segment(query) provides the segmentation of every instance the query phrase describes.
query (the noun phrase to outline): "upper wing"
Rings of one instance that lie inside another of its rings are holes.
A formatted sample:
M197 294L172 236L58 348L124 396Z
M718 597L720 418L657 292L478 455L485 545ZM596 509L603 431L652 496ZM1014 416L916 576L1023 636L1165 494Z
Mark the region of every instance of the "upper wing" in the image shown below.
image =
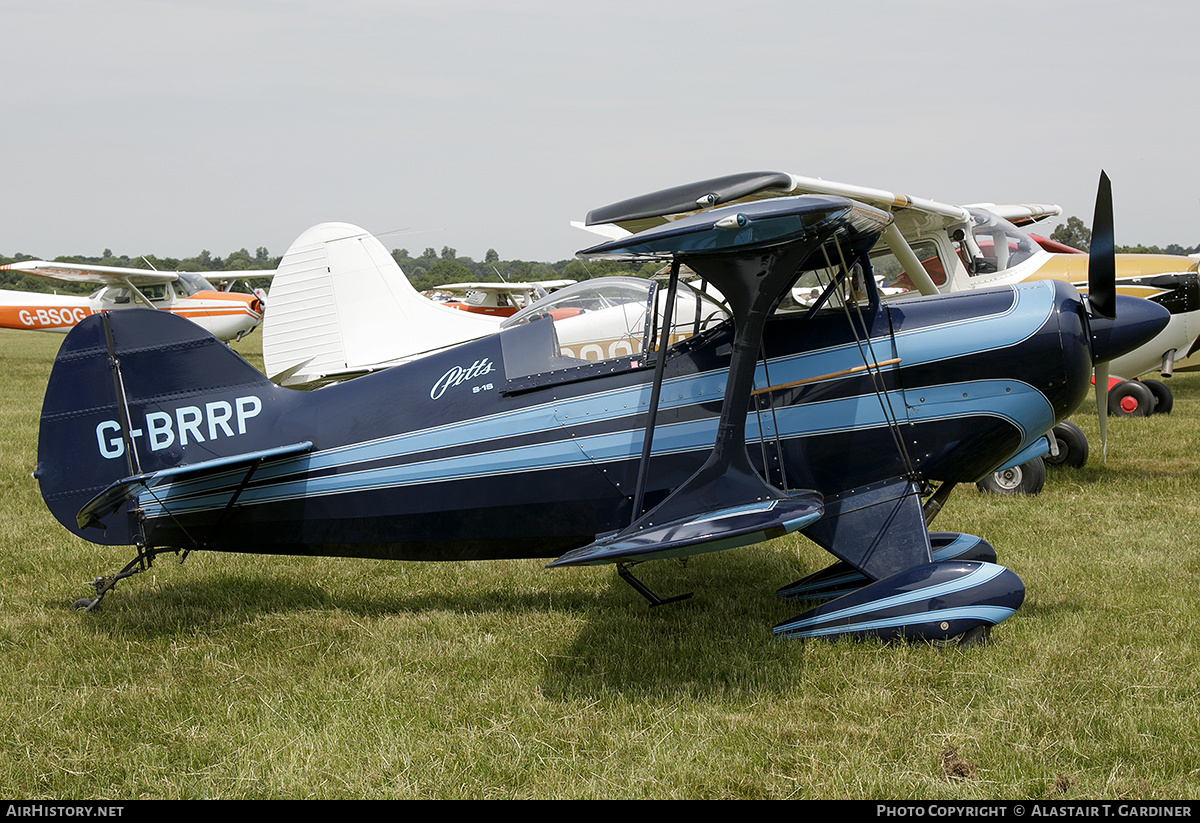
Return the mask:
M971 218L964 207L910 196L902 193L777 172L753 172L719 178L665 190L593 210L580 227L612 239L617 239L717 206L805 194L819 194L843 197L878 208L893 215L897 226L904 234L964 223Z
M40 261L21 261L0 266L0 270L8 270L45 277L66 282L87 283L102 285L125 282L138 286L162 284L177 281L178 273L157 271L145 269Z

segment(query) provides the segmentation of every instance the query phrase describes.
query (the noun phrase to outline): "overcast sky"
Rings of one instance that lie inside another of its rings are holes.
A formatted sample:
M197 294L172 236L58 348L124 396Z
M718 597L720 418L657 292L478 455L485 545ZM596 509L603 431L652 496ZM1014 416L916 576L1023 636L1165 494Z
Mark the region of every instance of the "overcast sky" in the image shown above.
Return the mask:
M1056 203L1089 223L1099 170L1113 178L1118 244L1200 244L1200 166L1197 162L1200 4L1192 0L997 2L870 0L813 3L796 0L542 2L538 0L367 0L309 1L0 0L0 187L0 255L147 254L179 257L265 247L280 255L302 230L322 221L351 221L380 236L387 248L451 247L478 260L492 247L504 258L551 261L568 258L595 238L568 225L594 207L661 188L739 171L779 170L952 202Z

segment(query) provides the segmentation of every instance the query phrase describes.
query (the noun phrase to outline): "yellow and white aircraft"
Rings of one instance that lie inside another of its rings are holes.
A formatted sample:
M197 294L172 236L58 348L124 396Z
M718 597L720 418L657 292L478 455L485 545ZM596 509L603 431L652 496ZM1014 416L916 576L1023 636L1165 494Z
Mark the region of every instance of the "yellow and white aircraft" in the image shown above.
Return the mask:
M612 220L611 215L640 213L628 201L591 212L585 222L573 225L613 239L717 206L745 201L805 194L825 194L847 197L890 212L895 218L872 252L872 264L883 294L890 299L987 287L1037 279L1066 280L1086 292L1088 255L1033 235L1021 227L1062 213L1059 206L1035 204L1010 205L982 204L961 206L913 197L900 193L774 171L733 175L648 195L643 218ZM1150 342L1110 363L1110 373L1127 379L1110 378L1109 409L1115 415L1138 416L1171 410L1171 391L1158 379L1131 380L1157 370L1169 378L1176 362L1195 350L1200 332L1200 259L1172 255L1116 254L1117 293L1152 299L1171 310L1170 324ZM675 199L674 213L662 217L665 203ZM793 292L793 297L802 302L807 296Z
M39 276L63 282L95 284L101 287L87 296L0 290L0 328L66 333L76 324L91 315L110 310L144 306L177 314L195 322L223 341L239 339L255 329L263 318L266 294L259 289L252 295L219 290L201 275L193 272L170 272L131 268L39 261L21 261L0 266L0 270ZM274 271L253 271L245 276L272 276Z

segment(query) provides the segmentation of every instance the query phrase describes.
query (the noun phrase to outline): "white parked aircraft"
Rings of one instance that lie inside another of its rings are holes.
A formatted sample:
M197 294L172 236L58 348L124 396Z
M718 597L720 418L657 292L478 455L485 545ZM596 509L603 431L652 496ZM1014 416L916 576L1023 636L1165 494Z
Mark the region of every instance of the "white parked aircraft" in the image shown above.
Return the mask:
M100 287L88 296L0 290L0 328L66 333L76 324L91 315L105 311L142 306L171 312L192 320L223 341L239 339L257 327L263 317L266 295L261 290L248 294L219 290L200 274L193 272L171 272L132 268L40 261L21 261L0 266L0 270L38 276L62 282L95 284ZM274 271L247 271L246 277L272 276Z

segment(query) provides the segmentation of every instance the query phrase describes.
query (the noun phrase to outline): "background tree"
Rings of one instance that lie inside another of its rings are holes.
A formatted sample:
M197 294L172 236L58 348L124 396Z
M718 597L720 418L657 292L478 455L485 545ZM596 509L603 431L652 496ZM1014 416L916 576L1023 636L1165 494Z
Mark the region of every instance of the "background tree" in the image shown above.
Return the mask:
M1091 231L1080 218L1073 216L1068 218L1067 223L1058 225L1050 235L1051 240L1085 252L1090 249Z

